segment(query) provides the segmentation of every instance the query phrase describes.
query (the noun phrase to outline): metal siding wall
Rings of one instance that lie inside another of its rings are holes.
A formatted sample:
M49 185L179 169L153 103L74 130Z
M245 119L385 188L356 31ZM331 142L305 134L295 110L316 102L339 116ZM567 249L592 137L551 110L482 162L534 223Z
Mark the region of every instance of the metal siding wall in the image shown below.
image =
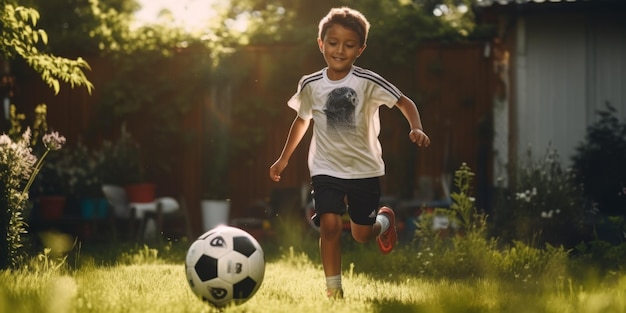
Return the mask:
M543 16L526 17L525 42L525 68L519 68L523 75L517 82L526 86L526 90L520 89L517 108L519 142L518 154L523 155L530 146L534 156L543 156L548 147L555 148L561 156L562 162L567 163L575 147L584 136L586 113L585 101L586 97L585 88L586 67L585 62L586 57L585 26L584 20L577 16L560 17L556 19Z
M602 110L606 109L605 103L608 102L617 109L621 119L626 119L626 20L619 20L616 18L598 18L593 20L593 26L590 32L591 39L589 43L591 54L589 70L591 75L588 84L590 91L588 117L588 125L597 120L596 110Z

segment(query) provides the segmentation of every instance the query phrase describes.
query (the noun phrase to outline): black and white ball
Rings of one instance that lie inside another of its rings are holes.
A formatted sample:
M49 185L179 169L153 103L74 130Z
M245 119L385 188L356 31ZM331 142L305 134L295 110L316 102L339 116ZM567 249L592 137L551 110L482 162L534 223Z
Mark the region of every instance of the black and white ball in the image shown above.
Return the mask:
M216 307L223 307L231 303L240 304L251 298L259 288L263 280L265 271L265 263L263 250L257 240L248 233L238 228L227 226L218 226L199 237L189 248L186 257L185 266L188 282L193 292L202 299Z

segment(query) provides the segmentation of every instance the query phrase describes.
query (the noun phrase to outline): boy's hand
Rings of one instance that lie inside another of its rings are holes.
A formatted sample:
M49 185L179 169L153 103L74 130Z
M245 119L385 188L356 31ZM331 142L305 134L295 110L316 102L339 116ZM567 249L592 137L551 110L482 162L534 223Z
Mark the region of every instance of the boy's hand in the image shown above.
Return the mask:
M415 143L420 147L428 147L430 143L430 140L423 130L416 128L412 129L409 133L409 137L411 141L411 142Z
M284 162L279 159L270 167L269 172L270 179L274 181L275 182L279 182L281 177L280 175L284 169L287 165L287 162Z

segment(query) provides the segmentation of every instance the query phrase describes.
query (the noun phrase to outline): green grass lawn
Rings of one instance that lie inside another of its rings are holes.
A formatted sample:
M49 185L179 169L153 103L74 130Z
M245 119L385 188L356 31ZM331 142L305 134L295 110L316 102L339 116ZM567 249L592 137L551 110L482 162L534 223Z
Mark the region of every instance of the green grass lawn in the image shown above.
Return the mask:
M383 257L376 253L375 247L366 245L361 248L347 247L343 278L346 299L333 301L325 298L323 272L317 256L313 253L268 248L265 278L258 292L245 304L224 308L224 312L405 312L547 312L563 313L596 312L626 312L626 276L616 274L603 279L580 282L563 276L555 281L536 280L531 282L509 281L490 277L466 278L461 280L428 278L397 265L411 260L411 249L401 249ZM118 255L116 261L105 261L113 252L107 247L95 247L97 258L85 248L64 261L59 269L36 270L33 264L29 270L0 272L0 312L194 312L212 312L217 311L194 295L187 284L184 271L184 244L177 248L159 249L140 247ZM59 264L42 257L37 264ZM368 262L382 263L375 268L367 266ZM389 268L379 260L389 260Z

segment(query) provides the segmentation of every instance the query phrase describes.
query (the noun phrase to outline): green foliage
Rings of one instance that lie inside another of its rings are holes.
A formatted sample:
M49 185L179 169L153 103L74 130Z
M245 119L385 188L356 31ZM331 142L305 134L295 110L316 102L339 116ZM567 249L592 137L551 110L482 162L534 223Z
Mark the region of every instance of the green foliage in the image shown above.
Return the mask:
M453 27L443 19L434 16L422 6L411 1L396 0L383 2L374 0L360 1L339 1L330 5L324 2L293 0L268 3L256 0L232 1L231 18L242 12L248 12L254 17L247 33L252 45L288 44L296 50L290 54L300 65L292 69L295 70L307 64L306 70L299 72L300 75L313 70L311 65L316 64L323 66L322 59L314 45L318 32L317 27L320 20L331 7L346 5L361 11L369 20L371 27L366 51L358 60L357 65L375 70L385 77L400 69L404 70L415 62L415 51L420 44L427 40L438 38L446 38L446 40L460 40L464 37ZM282 80L284 86L293 86L293 78L278 76L274 79ZM267 27L267 25L284 25L284 27Z
M63 255L55 255L51 248L44 248L43 251L30 261L29 265L29 269L35 272L40 274L53 272L61 272L67 267L67 263L66 263L68 256L67 254Z
M498 186L494 203L493 224L493 234L499 237L506 242L511 242L517 240L542 246L547 243L572 247L580 241L583 235L584 203L582 188L574 179L574 174L572 170L561 165L557 151L549 148L542 158L536 159L529 147L525 160L515 171L509 186Z
M471 192L472 180L474 174L466 164L462 164L460 168L455 172L454 183L456 191L451 194L453 203L449 209L438 208L434 213L423 213L415 236L419 243L419 249L413 263L416 271L424 275L435 277L441 276L453 279L472 277L495 277L509 281L520 283L536 285L540 280L551 281L556 278L566 275L568 252L561 247L555 248L549 245L544 249L539 249L516 240L511 248L501 249L496 239L489 238L487 234L487 216L476 209ZM452 221L450 229L443 231L432 231L433 214L448 216Z
M607 108L597 112L598 120L587 129L585 140L577 147L576 152L572 159L577 181L584 186L583 194L596 204L601 214L616 215L626 215L626 163L624 157L626 153L626 122L620 121L616 115L617 111L614 107L607 103Z
M123 264L135 265L152 264L156 264L164 262L158 256L159 250L155 248L151 248L147 245L142 245L144 246L138 248L133 251L127 253L123 253L120 258L120 263Z
M94 153L97 157L96 162L99 166L94 174L100 177L100 181L105 184L112 184L122 186L144 182L144 167L145 165L139 143L134 138L125 128L122 128L120 136L116 141L104 141L99 149Z
M280 251L280 255L267 262L265 277L260 290L245 304L225 308L227 312L437 312L625 312L626 277L621 273L612 274L606 278L583 280L567 275L560 277L551 274L552 266L530 277L524 262L540 257L536 250L523 246L511 254L510 268L518 268L526 279L510 280L494 277L455 279L425 276L413 271L411 259L400 262L401 257L410 256L409 250L399 250L382 257L373 245L370 254L364 254L364 250L349 250L344 253L357 260L344 268L343 283L346 297L342 302L328 301L324 294L323 272L319 264L293 247ZM182 258L168 262L152 262L163 258L160 252L156 258L146 247L139 247L129 253L144 254L134 263L122 263L84 266L72 271L62 271L63 267L56 271L38 272L28 270L0 271L0 308L12 312L42 312L48 310L56 312L191 312L215 311L191 292L185 277ZM103 253L109 253L111 249L121 251L128 247L92 247L94 254L84 255L81 259L100 260ZM366 268L362 264L371 257L385 261ZM405 268L389 269L388 265L396 262L404 264ZM563 262L567 263L566 259L554 258Z
M0 269L16 266L16 262L19 258L19 249L23 246L22 239L22 235L26 233L26 227L23 214L28 205L28 193L22 190L26 182L34 173L34 168L36 160L35 156L31 154L30 145L30 133L26 132L23 137L14 142L9 136L5 135L0 136L0 248Z
M578 268L586 268L598 272L602 275L613 272L623 272L626 270L626 266L623 261L626 257L626 243L614 244L601 240L594 240L587 243L580 243L575 248L575 252L579 256L575 259L575 263Z
M93 0L28 0L34 8L46 13L39 21L54 39L49 48L56 53L66 52L105 56L116 70L98 87L104 95L96 105L98 118L90 126L89 133L108 133L126 122L147 155L173 155L166 152L178 149L198 134L188 133L180 128L180 119L193 105L206 100L214 92L239 90L243 85L257 92L232 95L222 103L213 106L228 106L224 112L206 112L205 149L204 190L221 198L228 197L230 189L223 176L234 156L241 155L244 160L236 160L239 164L248 165L253 164L252 153L244 153L265 142L267 130L258 127L254 120L261 118L272 118L278 110L275 104L285 98L258 96L268 89L278 96L293 93L298 77L313 70L312 64L322 64L318 51L310 45L315 42L318 21L328 10L328 4L314 1L290 0L269 3L251 0L232 1L228 7L216 6L220 14L207 23L207 28L200 34L191 34L169 25L149 25L134 30L130 28L131 14L136 8L136 3L126 0L105 1ZM435 17L420 6L407 1L380 2L370 0L356 4L345 0L335 5L354 5L367 15L373 26L368 52L360 61L362 66L372 66L390 72L411 62L416 47L422 40L448 34L460 38L457 33L445 20ZM289 46L290 58L285 58L279 47L275 55L262 60L264 73L270 73L267 77L256 78L255 61L246 57L251 52L240 49L245 45L267 47L279 44ZM171 165L178 161L173 158L148 158L145 177L162 177L168 174ZM240 32L231 27L235 21L247 17L249 26L246 32ZM284 68L294 69L285 75ZM389 45L395 46L390 55ZM256 86L249 81L259 81Z
M104 157L99 151L90 149L82 141L78 141L77 143L62 150L67 155L66 159L69 165L69 177L68 181L71 186L71 195L77 198L96 198L102 196L101 185L102 187L103 167L102 169Z
M454 177L454 186L459 190L451 193L451 197L453 201L450 208L455 213L460 227L463 231L476 233L479 235L484 235L486 216L478 212L474 204L475 199L471 195L472 180L475 175L466 163L463 163L460 168L456 171Z
M445 38L452 41L461 40L461 36L443 20L434 16L422 7L412 2L398 1L389 2L369 1L364 5L362 10L371 23L370 36L368 40L368 46L363 55L358 59L361 66L375 69L384 76L388 75L384 68L405 69L415 63L415 54L419 45L429 40ZM390 52L388 47L396 47Z
M430 275L443 275L447 277L478 277L490 274L497 267L493 257L495 253L495 241L486 239L486 217L484 213L479 213L474 204L474 199L471 195L472 180L475 175L464 162L459 169L455 171L454 180L455 191L451 195L453 202L449 209L438 208L432 213L423 213L420 219L416 233L416 238L420 244L420 250L417 255L418 270L422 273ZM451 221L451 226L444 230L432 231L433 216L447 216Z
M84 70L90 70L88 63L80 57L74 60L59 57L43 52L39 46L48 44L48 36L44 30L35 28L40 16L37 10L25 7L12 5L6 2L1 2L0 25L2 32L0 44L0 53L3 58L12 59L18 56L25 60L27 64L40 74L42 78L57 94L60 90L60 81L70 84L72 88L76 86L86 87L90 93L93 88L92 83L85 77Z
M110 155L100 154L96 154L100 152L89 148L80 141L72 145L68 145L56 153L49 155L34 183L39 194L44 195L56 195L65 196L77 199L87 196L97 196L101 195L101 189L103 172L102 165L103 160ZM106 173L109 175L115 175L111 173Z
M339 312L394 312L398 311L435 312L605 312L624 312L624 299L620 296L626 289L626 278L622 272L607 272L605 276L580 275L589 269L585 259L580 259L572 273L566 271L573 264L563 249L551 247L538 249L519 242L505 249L496 249L478 237L466 240L465 255L449 252L443 256L432 250L415 251L412 247L400 246L390 254L382 256L374 245L364 245L346 241L342 255L344 264L343 281L346 297L341 303ZM66 258L58 269L53 268L63 259L48 253L49 270L43 271L22 268L14 271L0 271L0 302L10 307L12 312L34 312L63 305L63 311L79 311L108 312L112 311L153 312L187 311L192 312L207 310L207 305L192 294L184 277L184 259L188 244L170 242L163 246L127 245L85 245L77 267L70 270L70 259ZM229 312L288 312L301 311L318 312L337 311L337 302L329 302L324 298L323 271L314 250L304 254L299 246L275 249L272 242L261 242L266 255L266 273L260 291L245 304L227 308ZM317 243L317 237L302 238L309 243ZM427 257L431 262L429 266L420 265ZM611 257L617 264L622 263L617 255ZM419 265L424 268L424 272L417 271Z
M503 278L512 280L516 282L525 284L529 286L544 284L552 284L568 276L569 251L564 250L562 247L554 247L548 244L544 249L540 249L532 247L522 242L516 241L512 246L507 249L503 250L499 257L499 267L502 274Z
M616 108L607 103L607 108L597 112L598 119L595 123L588 127L585 139L577 148L576 154L572 158L574 170L576 174L576 181L584 186L583 193L588 200L593 202L591 212L591 221L593 228L593 239L588 242L577 244L576 251L581 254L578 262L594 266L599 272L616 271L625 270L620 261L626 257L626 224L625 220L626 212L626 164L623 159L626 154L626 122L618 120Z
M475 3L475 0L418 0L413 2L415 2L421 5L426 12L432 12L432 14L438 17L455 30L462 36L467 36L473 33L475 26L473 10L472 8Z
M52 39L48 46L50 52L60 55L80 55L89 56L96 55L106 47L110 47L128 32L130 14L139 8L138 2L132 0L22 0L23 5L29 6L41 13L39 24Z
M136 141L141 143L142 154L161 157L143 159L146 170L144 178L149 179L167 176L171 165L179 161L171 152L176 150L197 135L181 128L181 120L193 106L204 102L208 98L213 65L210 53L202 43L196 42L183 52L176 46L186 38L180 37L167 38L171 32L160 33L155 30L144 30L149 36L143 39L143 47L138 44L128 50L113 52L109 59L112 66L117 69L101 87L106 97L100 98L97 104L97 119L90 126L90 133L106 133L123 125L128 125L128 129L133 133Z
M451 226L447 229L444 235L459 233L463 234L474 233L479 236L486 236L486 215L478 211L474 204L475 199L471 194L472 180L475 174L471 170L464 162L455 173L453 181L455 189L450 195L453 201L449 209L443 208L437 208L432 212L427 212L423 213L418 222L416 234L416 239L432 244L432 239L439 237L441 231L433 231L432 227L435 216L444 216L449 218L451 222Z
M22 258L20 249L24 246L22 235L27 233L24 217L24 211L30 208L29 193L34 182L44 165L44 161L50 152L60 150L66 139L55 132L43 135L40 148L44 150L38 160L33 151L40 141L32 138L30 127L20 134L22 128L21 124L24 119L22 115L17 113L15 107L11 105L11 129L9 135L4 134L0 136L0 269L4 269L17 266L18 261ZM46 114L45 105L40 105L35 108L36 115L33 126L37 133L47 131Z

